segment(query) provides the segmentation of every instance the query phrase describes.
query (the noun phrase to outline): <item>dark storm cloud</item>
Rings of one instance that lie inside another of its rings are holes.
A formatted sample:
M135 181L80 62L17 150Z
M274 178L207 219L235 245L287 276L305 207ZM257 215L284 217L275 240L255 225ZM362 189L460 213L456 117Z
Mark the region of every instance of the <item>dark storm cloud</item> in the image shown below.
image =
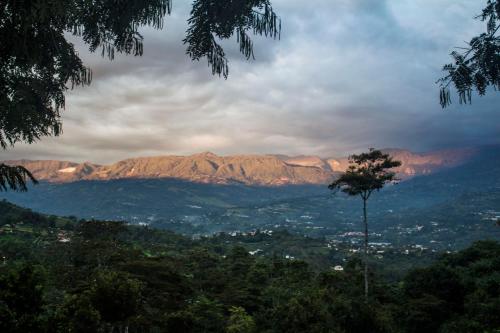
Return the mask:
M89 54L81 43L75 41L85 62L94 70L94 82L90 87L69 93L63 119L65 132L60 138L45 138L38 144L27 146L20 145L6 152L6 158L52 158L76 160L88 160L105 163L128 157L167 154L187 154L208 150L223 154L242 153L265 153L342 155L370 147L402 147L420 151L433 149L497 142L500 132L497 94L493 93L484 98L475 98L472 106L462 107L455 106L443 112L439 107L435 82L453 46L460 45L482 29L482 24L472 19L484 3L466 0L316 0L306 4L297 0L273 0L274 7L283 18L283 32L281 42L255 37L256 61L247 61L240 55L235 40L223 42L231 63L229 80L213 77L205 61L191 62L186 56L182 41L187 26L188 4L174 3L174 15L167 18L164 31L144 29L145 53L143 57L118 56L112 63L96 54Z

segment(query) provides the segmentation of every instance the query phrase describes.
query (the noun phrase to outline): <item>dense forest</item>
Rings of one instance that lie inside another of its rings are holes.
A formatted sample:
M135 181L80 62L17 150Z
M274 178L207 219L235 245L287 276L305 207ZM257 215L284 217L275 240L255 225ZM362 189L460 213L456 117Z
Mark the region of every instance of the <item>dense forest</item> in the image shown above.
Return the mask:
M341 249L330 249L328 253L311 251L292 256L285 254L288 248L315 249L314 239L282 232L272 236L261 234L234 237L225 235L194 240L169 232L110 221L81 220L38 214L3 201L0 208L0 332L343 332L482 332L487 333L500 332L500 243L493 241L480 241L459 252L438 254L423 258L393 254L391 265L373 265L370 276L371 292L368 301L363 296L361 259L355 254L344 256ZM251 245L256 242L268 244L272 250L260 255ZM332 266L339 259L342 265Z

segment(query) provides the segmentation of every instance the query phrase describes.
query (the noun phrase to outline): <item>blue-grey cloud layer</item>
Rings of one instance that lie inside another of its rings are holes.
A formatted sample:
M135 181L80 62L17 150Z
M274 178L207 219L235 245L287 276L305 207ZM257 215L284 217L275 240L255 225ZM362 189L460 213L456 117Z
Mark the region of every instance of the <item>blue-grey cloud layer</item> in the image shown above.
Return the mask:
M492 93L483 99L475 98L472 106L451 108L443 112L438 103L436 81L452 47L462 44L483 29L482 23L472 20L486 1L452 0L317 0L308 2L293 0L272 0L283 21L282 40L278 42L257 38L255 44L257 60L245 62L239 54L235 40L225 43L230 59L230 78L226 81L212 76L204 61L192 63L184 54L183 39L189 8L178 1L174 2L174 15L168 17L164 31L144 30L145 54L142 58L120 57L112 62L89 53L78 43L81 54L94 73L94 81L91 87L74 91L68 95L67 110L63 113L64 133L61 137L44 139L38 144L27 146L20 145L4 153L4 158L52 158L95 161L105 163L132 156L171 154L186 154L207 150L222 154L251 153L316 154L324 156L341 155L369 147L402 147L421 150L498 142L500 131L499 93Z

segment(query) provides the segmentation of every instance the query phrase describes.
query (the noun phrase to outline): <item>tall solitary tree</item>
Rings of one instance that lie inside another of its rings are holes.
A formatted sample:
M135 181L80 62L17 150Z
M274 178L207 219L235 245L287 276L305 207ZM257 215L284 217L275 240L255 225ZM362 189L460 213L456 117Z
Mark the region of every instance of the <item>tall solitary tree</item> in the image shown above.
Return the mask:
M444 108L451 104L451 99L450 86L454 86L458 94L460 103L471 103L472 98L472 94L475 90L480 96L484 95L489 87L493 87L496 91L500 90L500 1L496 0L488 0L486 5L481 14L475 17L486 23L486 31L475 37L464 47L457 48L458 50L452 52L453 63L447 64L442 68L447 74L437 81L440 85L440 104Z
M165 15L171 14L172 0L0 0L0 146L4 149L18 142L32 143L45 136L57 136L62 132L60 112L65 107L65 92L72 87L90 85L92 78L92 71L84 65L68 36L72 35L80 38L88 47L91 52L97 52L111 60L118 53L141 56L143 52L143 37L139 31L144 25L161 30ZM281 27L280 20L274 11L269 0L194 0L184 41L187 46L186 53L193 60L206 59L213 74L227 78L229 72L228 59L219 41L235 36L241 52L246 59L254 58L252 35L261 35L275 39L279 38ZM26 181L34 177L24 168L0 164L0 190L12 189L26 190Z
M378 191L383 188L386 184L397 180L396 175L391 169L400 166L401 162L393 160L389 154L385 154L378 150L370 148L368 152L357 155L353 155L349 157L350 164L346 172L340 175L333 183L329 185L329 189L333 191L341 191L351 196L360 196L363 202L364 245L363 259L364 263L364 288L365 298L368 298L369 287L368 278L368 241L369 239L367 213L367 202L373 192Z

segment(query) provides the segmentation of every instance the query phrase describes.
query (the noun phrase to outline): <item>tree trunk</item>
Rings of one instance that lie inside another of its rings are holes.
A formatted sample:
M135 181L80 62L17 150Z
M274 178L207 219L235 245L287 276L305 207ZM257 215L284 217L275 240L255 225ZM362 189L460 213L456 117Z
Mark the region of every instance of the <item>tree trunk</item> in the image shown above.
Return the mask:
M368 298L368 289L369 291L368 282L368 232L367 211L367 200L363 198L363 206L364 228L364 280L364 288L365 300L369 299Z

